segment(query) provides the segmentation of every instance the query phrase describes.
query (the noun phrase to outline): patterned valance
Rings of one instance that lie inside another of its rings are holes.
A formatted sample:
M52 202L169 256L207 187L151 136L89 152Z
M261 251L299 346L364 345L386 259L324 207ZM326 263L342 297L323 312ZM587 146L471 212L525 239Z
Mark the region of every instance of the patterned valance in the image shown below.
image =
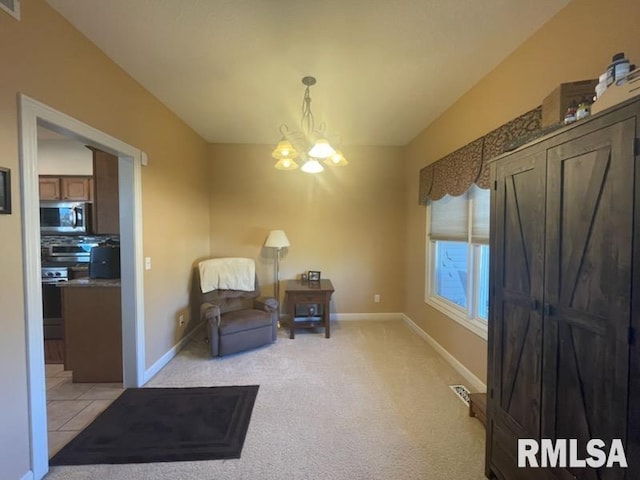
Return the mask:
M482 156L484 139L480 138L446 156L438 161L420 170L420 195L421 203L425 203L428 199L437 200L448 194L454 196L458 196L464 193L479 176L482 166Z
M541 106L522 115L461 148L449 154L443 158L421 169L419 182L419 200L420 204L426 205L429 200L435 201L447 194L454 196L459 196L468 190L473 183L484 189L489 189L489 164L491 159L507 151L508 147L522 137L530 136L532 132L541 129Z

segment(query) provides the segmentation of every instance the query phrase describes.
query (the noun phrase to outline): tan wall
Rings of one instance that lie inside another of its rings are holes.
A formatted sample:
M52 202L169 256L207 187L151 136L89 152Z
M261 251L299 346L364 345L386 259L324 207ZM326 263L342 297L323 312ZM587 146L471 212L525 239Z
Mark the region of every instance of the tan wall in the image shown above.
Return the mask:
M640 66L640 43L637 35L640 24L640 3L636 0L574 0L545 25L407 146L407 187L406 208L407 216L406 299L405 312L478 377L486 380L486 342L424 303L425 209L417 204L418 175L421 168L528 110L541 104L543 98L560 83L598 77L606 68L613 54L621 52Z
M292 245L281 259L281 280L292 279L307 270L320 270L323 276L331 279L336 290L332 303L332 311L342 313L401 312L403 300L404 192L404 175L400 148L378 147L344 148L350 162L346 167L327 167L322 174L312 175L299 171L281 171L274 169L270 154L275 145L225 145L211 145L211 251L214 256L247 256L257 259L263 293L271 294L273 290L273 252L262 247L270 229L283 229ZM381 303L373 303L374 293L382 294Z
M82 175L91 176L93 173L93 155L91 151L84 146L81 142L69 140L38 140L38 171L39 175Z
M0 215L0 327L0 383L1 387L0 430L0 479L20 479L29 469L29 449L27 407L25 331L21 224L17 97L21 92L147 152L150 164L142 171L144 255L153 257L153 269L144 273L146 361L147 368L172 347L183 332L178 331L173 313L187 306L191 264L198 257L207 255L209 248L209 222L208 187L204 175L207 151L205 142L165 107L105 56L42 0L23 0L21 22L0 11L0 165L12 169L13 215Z

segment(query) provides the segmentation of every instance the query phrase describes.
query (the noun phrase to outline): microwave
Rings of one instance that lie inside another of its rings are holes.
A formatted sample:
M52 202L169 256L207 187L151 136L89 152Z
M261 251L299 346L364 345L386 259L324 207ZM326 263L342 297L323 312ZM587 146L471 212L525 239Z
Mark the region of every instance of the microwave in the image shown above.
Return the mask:
M40 202L40 230L42 234L67 233L65 234L73 233L84 234L90 232L90 226L91 204L86 202Z

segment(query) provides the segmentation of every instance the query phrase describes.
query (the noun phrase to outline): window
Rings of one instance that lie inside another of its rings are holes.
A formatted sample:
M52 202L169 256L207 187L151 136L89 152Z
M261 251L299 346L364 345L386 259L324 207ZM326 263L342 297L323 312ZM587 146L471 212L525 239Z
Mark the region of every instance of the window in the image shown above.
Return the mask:
M427 257L425 301L476 333L486 339L487 333L489 286L489 206L490 192L473 185L465 194L458 197L446 196L436 202L431 202L427 209Z

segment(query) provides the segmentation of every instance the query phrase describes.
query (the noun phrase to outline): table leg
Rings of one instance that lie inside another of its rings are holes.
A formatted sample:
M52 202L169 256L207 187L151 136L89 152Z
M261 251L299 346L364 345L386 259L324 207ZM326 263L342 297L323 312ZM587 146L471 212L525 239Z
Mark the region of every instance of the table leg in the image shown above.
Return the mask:
M290 315L289 319L290 339L294 339L295 337L295 302L292 297L294 296L292 295L288 296L290 297L288 303L288 308Z
M330 319L329 302L326 302L325 305L324 309L325 323L325 338L330 338Z

